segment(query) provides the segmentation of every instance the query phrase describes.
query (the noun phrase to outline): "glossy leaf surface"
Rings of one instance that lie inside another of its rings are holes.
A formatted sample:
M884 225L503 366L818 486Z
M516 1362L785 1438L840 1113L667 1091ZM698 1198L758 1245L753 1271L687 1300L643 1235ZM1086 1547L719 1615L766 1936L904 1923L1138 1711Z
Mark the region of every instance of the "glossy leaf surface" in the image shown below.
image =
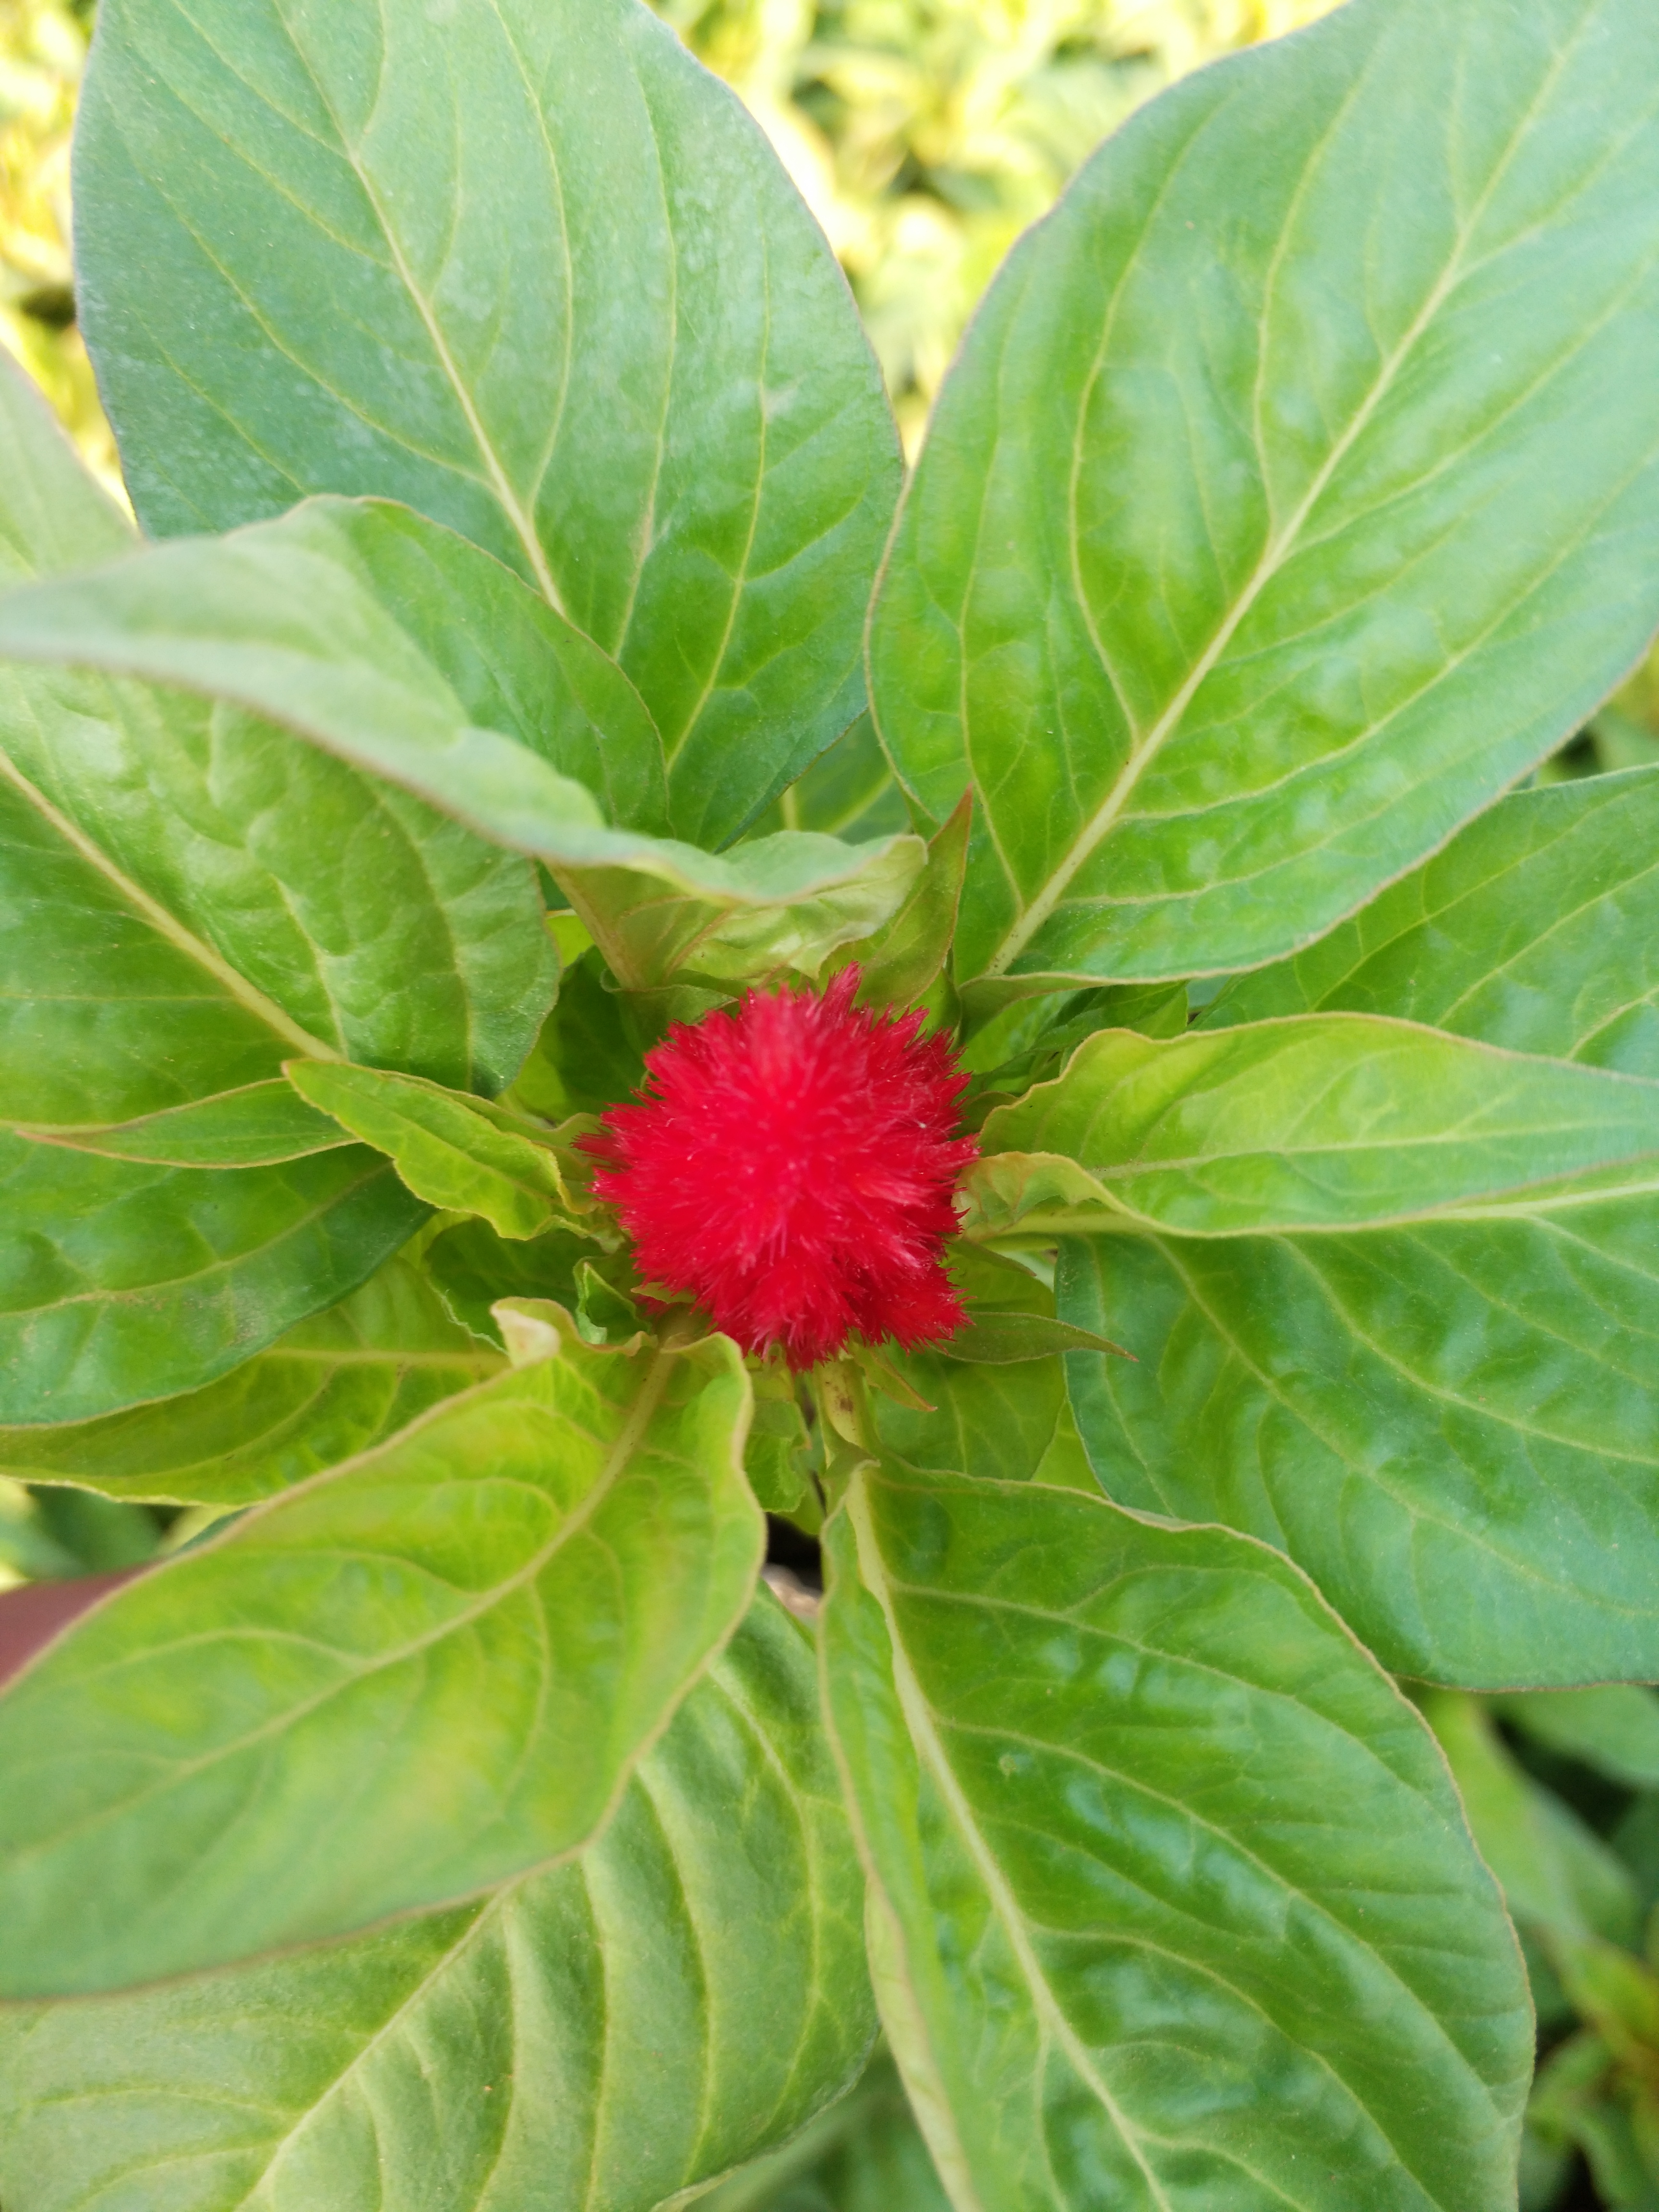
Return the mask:
M717 978L793 965L814 974L829 953L878 929L899 908L927 857L921 840L901 835L854 847L815 832L777 833L725 859L662 836L647 770L657 742L625 678L500 568L460 540L395 508L320 499L273 524L153 548L87 577L37 586L0 601L0 655L144 675L258 712L452 815L485 838L545 862L577 908L620 981L634 990L666 982L684 963ZM549 644L557 635L578 675L557 718L541 696L544 683L568 672ZM587 782L620 804L611 827ZM438 566L445 589L422 571Z
M1645 1211L1613 1203L1516 1221L1419 1225L1346 1237L1080 1239L1063 1245L1057 1280L1060 1312L1126 1345L1136 1363L1083 1356L1069 1364L1077 1421L1103 1488L1121 1502L1184 1520L1218 1520L1280 1546L1302 1565L1386 1666L1432 1680L1499 1689L1653 1676L1659 1668L1659 1441L1653 1390L1659 1258Z
M0 1133L0 1423L76 1422L208 1383L362 1282L409 1237L426 1212L378 1156L356 1145L271 1167L223 1170L171 1168L110 1159Z
M566 1343L558 1357L480 1385L370 1454L254 1512L220 1540L116 1592L38 1661L0 1698L0 1758L12 1782L0 1820L0 1897L15 1930L0 1987L13 1996L107 1989L362 1928L391 1914L457 1899L582 1847L608 1816L630 1771L747 1606L763 1528L741 1472L749 1386L733 1348L714 1339L696 1350L629 1359Z
M94 1127L42 1130L20 1129L19 1134L103 1157L154 1164L193 1167L241 1167L277 1164L343 1146L351 1139L337 1121L306 1103L286 1079L279 1077L125 1121Z
M898 771L935 819L971 784L983 805L957 974L988 998L1035 977L1128 980L1234 969L1279 956L1350 912L1569 736L1643 651L1659 610L1659 392L1640 369L1659 341L1659 137L1651 128L1659 21L1629 0L1481 0L1449 12L1436 0L1357 0L1293 40L1267 45L1187 79L1112 138L1004 264L940 398L888 559L870 641L872 707Z
M0 2018L0 2192L43 2212L356 2212L368 2201L409 2212L512 2212L537 2201L585 2204L591 2212L641 2212L787 2136L857 2069L874 2023L861 1954L860 1878L821 1731L810 1646L765 1597L639 1766L605 1834L569 1866L509 1884L485 1902L323 1949L139 1994Z
M308 491L387 495L449 525L512 565L623 665L649 703L666 744L679 834L721 843L847 726L863 703L859 655L865 604L900 476L896 440L873 361L827 245L754 124L634 0L468 0L441 15L411 0L383 9L357 0L300 15L222 0L187 18L161 0L118 0L106 13L84 95L78 149L82 308L140 516L155 535L227 526L276 513Z
M1659 768L1515 793L1470 824L1441 853L1295 958L1237 979L1201 1017L1206 1030L1287 1014L1340 1010L1397 1015L1521 1051L1557 1055L1652 1079L1659 1073Z
M440 1401L495 1373L503 1358L455 1320L422 1269L397 1258L335 1307L312 1317L215 1382L198 1390L84 1422L0 1429L0 1474L18 1480L81 1485L113 1497L232 1507L252 1504L382 1442Z
M1103 1487L1121 1502L1183 1518L1218 1519L1288 1549L1391 1668L1471 1687L1515 1688L1659 1676L1659 1407L1653 1384L1659 1334L1659 1237L1644 1173L1617 1171L1626 1197L1522 1193L1486 1219L1430 1218L1345 1235L1113 1239L1109 1249L1066 1248L1058 1273L1059 1311L1125 1344L1139 1364L1075 1358L1069 1376L1079 1425ZM1510 798L1322 946L1226 994L1206 1019L1310 1004L1431 1019L1492 1047L1563 1056L1493 1063L1576 1079L1603 1055L1638 1076L1659 1067L1643 1043L1647 854L1639 835L1651 786L1640 774ZM1284 1020L1214 1033L1236 1041L1301 1030ZM1284 1097L1286 1115L1319 1114L1313 1090ZM1413 1083L1420 1108L1434 1110L1435 1093Z
M1097 1214L1121 1208L1138 1224L1207 1237L1270 1229L1334 1231L1409 1218L1456 1218L1573 1203L1610 1186L1637 1194L1659 1187L1659 1085L1540 1057L1504 1054L1414 1024L1351 1016L1312 1016L1161 1041L1110 1030L1088 1040L1057 1079L988 1117L981 1139L986 1154L1052 1155L1081 1168L1098 1189ZM1063 1231L1066 1208L1048 1209Z
M0 666L0 1093L7 1115L33 1123L125 1120L275 1075L284 1054L300 1049L400 1065L437 1079L495 1090L517 1070L550 1002L556 971L532 872L401 793L369 781L264 725L178 694L82 675ZM126 526L80 468L37 397L10 366L0 364L0 438L8 488L0 506L0 581L9 585L110 559L133 544Z
M1210 2206L1508 2212L1533 2037L1522 1967L1494 1884L1474 1852L1443 1765L1425 1727L1293 1567L1267 1549L1216 1529L1171 1529L1061 1492L866 1470L829 1534L833 1574L824 1631L828 1704L871 1871L872 1958L884 2019L952 2201L988 2212L1121 2204L1163 2212Z
M338 1126L390 1156L410 1189L438 1210L477 1213L504 1237L532 1237L554 1226L574 1227L581 1201L568 1182L579 1164L568 1149L555 1149L553 1131L542 1132L490 1103L405 1076L317 1061L286 1062L288 1078L300 1095L335 1120Z

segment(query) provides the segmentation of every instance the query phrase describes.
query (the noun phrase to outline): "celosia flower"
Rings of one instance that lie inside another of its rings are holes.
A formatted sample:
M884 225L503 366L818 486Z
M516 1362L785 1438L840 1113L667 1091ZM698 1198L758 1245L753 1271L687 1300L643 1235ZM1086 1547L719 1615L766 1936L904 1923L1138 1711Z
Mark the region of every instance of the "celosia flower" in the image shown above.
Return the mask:
M896 1019L854 1006L860 974L846 969L822 995L806 990L751 991L738 1007L675 1026L646 1060L649 1079L636 1102L611 1107L590 1148L602 1164L593 1188L617 1207L643 1278L673 1292L690 1295L717 1328L752 1352L779 1344L798 1370L838 1353L853 1335L910 1346L951 1336L965 1319L941 1256L957 1226L952 1186L977 1144L959 1133L957 1103L966 1083L942 1037L920 1037L921 1013Z

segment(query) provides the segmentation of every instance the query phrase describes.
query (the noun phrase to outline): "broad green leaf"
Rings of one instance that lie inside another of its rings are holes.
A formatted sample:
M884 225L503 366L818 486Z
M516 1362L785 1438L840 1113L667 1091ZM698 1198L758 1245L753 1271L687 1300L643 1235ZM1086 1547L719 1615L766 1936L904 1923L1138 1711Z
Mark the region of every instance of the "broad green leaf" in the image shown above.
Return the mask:
M1424 1224L1356 1234L1220 1239L1115 1237L1062 1244L1056 1286L1060 1315L1123 1343L1135 1362L1081 1355L1067 1363L1076 1420L1103 1488L1120 1503L1185 1520L1220 1521L1282 1547L1307 1571L1369 1646L1394 1672L1473 1687L1537 1687L1659 1675L1659 1439L1653 1385L1659 1338L1659 1261L1644 1209L1613 1202L1510 1220Z
M550 1299L574 1312L578 1298L575 1268L593 1247L585 1236L558 1229L529 1239L504 1239L482 1218L475 1218L443 1231L426 1250L423 1264L448 1313L473 1336L492 1346L502 1346L501 1330L490 1309L502 1298Z
M667 827L660 741L639 697L617 665L514 575L465 539L402 507L380 501L317 498L269 524L149 547L88 574L40 584L8 599L0 616L0 653L68 662L175 684L275 717L326 744L333 732L357 732L356 750L335 746L368 768L382 768L372 748L424 759L464 745L471 732L482 765L491 759L487 732L507 735L533 757L520 771L569 816L573 836L598 823L657 834Z
M891 2061L883 2056L855 2088L785 2149L734 2176L701 2202L704 2212L951 2212L948 2203Z
M1401 1016L1516 1050L1552 1054L1652 1079L1659 1071L1659 768L1514 793L1469 825L1441 853L1294 959L1238 979L1201 1018L1206 1029L1286 1014L1343 1010Z
M824 1625L827 1703L871 1876L872 1960L882 2014L952 2202L968 2212L1304 2207L1310 2212L1510 2212L1533 2030L1522 1964L1495 1886L1474 1851L1443 1764L1423 1724L1295 1569L1270 1550L1218 1529L1168 1528L1090 1498L1044 1488L866 1469L827 1534L832 1579Z
M736 1349L719 1340L631 1359L566 1341L558 1354L438 1406L395 1439L243 1516L226 1535L118 1590L39 1658L0 1698L0 1911L10 1930L0 1994L26 1997L109 1989L362 1929L391 1915L453 1901L582 1849L608 1819L629 1774L749 1604L764 1528L741 1473L750 1389Z
M271 1077L295 1049L394 1065L468 1087L498 1090L520 1066L551 1000L557 975L532 872L402 793L365 779L271 727L177 693L68 673L0 669L0 1110L23 1123L125 1121ZM0 580L107 560L133 541L16 370L0 362Z
M934 819L972 787L981 821L956 958L970 1006L1036 981L1155 978L1240 968L1289 952L1416 862L1571 733L1637 659L1659 617L1659 388L1646 371L1659 341L1659 137L1650 126L1659 17L1632 0L1355 0L1295 40L1267 45L1184 80L1111 139L1001 269L940 396L889 553L870 639L872 704L901 778Z
M637 1769L608 1828L573 1864L508 1884L481 1904L406 1923L374 1936L111 2000L14 2013L0 2021L0 2197L33 2212L349 2212L375 2203L408 2212L514 2212L531 2204L641 2212L786 2137L858 2067L873 2027L860 1926L860 1879L818 1720L810 1646L764 1596Z
M422 1269L398 1258L339 1304L310 1318L205 1389L88 1421L0 1430L0 1474L36 1482L82 1485L113 1497L233 1507L253 1503L383 1442L437 1403L498 1371L502 1358L453 1320Z
M1633 1194L1555 1204L1535 1188L1473 1220L1445 1218L1341 1235L1112 1241L1110 1251L1068 1247L1059 1267L1060 1314L1123 1342L1139 1364L1073 1359L1069 1377L1079 1426L1103 1486L1126 1504L1243 1528L1288 1549L1391 1668L1472 1687L1507 1688L1659 1677L1659 1438L1653 1380L1659 1343L1659 1259L1643 1176L1614 1171ZM1295 963L1241 982L1204 1019L1331 1006L1358 1024L1400 1015L1438 1023L1490 1046L1562 1057L1491 1063L1613 1085L1659 1072L1641 1040L1648 956L1644 823L1653 802L1650 779L1632 775L1508 799L1431 863ZM1006 1218L1091 1197L1047 1162L991 1163L988 1194ZM1213 1033L1234 1040L1312 1032L1306 1016ZM1445 1075L1412 1083L1419 1111L1452 1102ZM1318 1117L1323 1098L1285 1086L1285 1112ZM1349 1141L1376 1133L1351 1102ZM1425 1165L1415 1197L1429 1195L1437 1170ZM1626 1076L1571 1064L1606 1059Z
M665 983L684 965L716 979L793 966L814 974L830 951L874 932L897 910L927 858L921 839L901 835L854 847L816 833L778 833L724 859L654 834L658 808L639 798L647 781L631 748L653 744L642 708L619 672L491 559L416 516L383 506L319 498L274 523L154 547L85 577L37 586L0 600L0 656L88 667L176 684L261 714L454 817L485 838L544 862L586 924L617 980L631 990ZM542 688L565 672L548 640L561 635L583 674L550 740ZM635 796L612 827L578 775ZM428 563L441 575L441 588L419 571Z
M1165 1228L1186 1237L1219 1237L1267 1230L1334 1231L1376 1224L1577 1206L1608 1186L1635 1194L1659 1190L1659 1085L1561 1061L1502 1052L1407 1023L1351 1015L1320 1015L1156 1041L1127 1030L1102 1031L1077 1050L1062 1076L988 1117L981 1136L986 1155L1015 1155L1006 1166L991 1158L965 1183L971 1198L983 1179L982 1229ZM1060 1163L1032 1171L1009 1203L1021 1159ZM1092 1188L1045 1193L1080 1167Z
M1053 1356L1020 1364L1017 1371L1000 1363L964 1364L946 1357L946 1347L894 1355L894 1364L919 1401L914 1406L877 1401L876 1419L881 1438L890 1450L915 1465L1009 1480L1036 1480L1093 1492L1097 1488L1070 1413L1063 1361ZM950 1251L947 1264L975 1326L1053 1322L1054 1303L1051 1290L1023 1267L962 1241Z
M1659 1700L1651 1689L1632 1684L1606 1684L1579 1690L1538 1692L1500 1701L1498 1709L1504 1718L1542 1746L1591 1766L1616 1781L1635 1790L1659 1790Z
M1474 1699L1439 1692L1427 1698L1425 1711L1449 1759L1476 1843L1503 1888L1511 1913L1531 1929L1567 1943L1594 1936L1631 1944L1638 1936L1638 1911L1634 1882L1618 1857L1559 1796L1529 1778L1504 1747L1489 1718Z
M104 12L79 120L79 299L138 514L153 535L226 527L281 511L303 493L372 493L404 500L512 564L629 672L664 735L678 834L721 844L848 726L864 702L859 661L865 605L900 478L896 438L875 364L830 251L757 126L636 0L465 0L435 13L421 0L347 0L302 13L222 0L183 16L166 0L115 0Z
M0 1133L0 1424L76 1422L210 1383L362 1282L409 1237L425 1213L383 1160L357 1145L267 1168L175 1169L109 1158Z
M911 827L908 810L866 708L833 745L811 763L754 823L754 833L769 833L782 830L815 830L842 838L871 838Z
M572 1188L580 1164L557 1131L542 1131L499 1107L410 1077L314 1060L286 1062L285 1072L298 1094L352 1134L389 1156L411 1192L441 1211L478 1213L503 1237L529 1238L553 1227L580 1228L592 1202L580 1188Z
M307 1104L287 1079L280 1077L121 1122L98 1126L18 1130L18 1134L104 1157L157 1164L193 1167L242 1167L276 1164L342 1146L349 1140L337 1121Z

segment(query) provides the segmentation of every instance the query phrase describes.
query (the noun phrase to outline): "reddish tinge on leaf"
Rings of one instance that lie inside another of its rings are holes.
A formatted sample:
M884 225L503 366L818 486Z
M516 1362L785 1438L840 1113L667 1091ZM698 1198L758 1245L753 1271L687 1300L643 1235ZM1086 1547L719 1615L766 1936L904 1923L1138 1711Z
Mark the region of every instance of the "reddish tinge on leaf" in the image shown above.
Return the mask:
M951 1194L959 1171L977 1151L975 1139L959 1134L958 1101L967 1082L942 1037L921 1038L920 1012L896 1019L854 1006L860 973L848 968L823 993L750 991L740 1006L672 1029L647 1059L649 1079L637 1101L610 1109L589 1147L602 1164L594 1189L617 1207L647 1280L694 1298L716 1327L753 1352L778 1344L798 1370L838 1353L853 1335L911 1346L951 1336L965 1319L941 1256L957 1224Z

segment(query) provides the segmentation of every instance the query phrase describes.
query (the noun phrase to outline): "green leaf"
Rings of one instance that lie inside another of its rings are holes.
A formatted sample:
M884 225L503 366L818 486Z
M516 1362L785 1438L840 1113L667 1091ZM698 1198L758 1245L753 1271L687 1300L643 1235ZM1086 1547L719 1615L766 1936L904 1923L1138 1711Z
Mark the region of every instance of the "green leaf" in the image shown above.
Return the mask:
M1659 1677L1659 1455L1653 1384L1659 1279L1644 1169L1613 1172L1626 1200L1534 1190L1354 1235L1113 1239L1109 1252L1068 1247L1059 1265L1059 1313L1125 1343L1139 1365L1073 1358L1069 1376L1079 1424L1103 1487L1123 1503L1186 1519L1218 1519L1281 1546L1305 1568L1386 1663L1400 1671L1474 1687L1510 1688ZM1624 1086L1633 1098L1659 1065L1642 1040L1650 954L1645 824L1656 786L1642 774L1516 796L1465 832L1443 854L1296 962L1240 982L1204 1019L1281 1013L1257 1028L1218 1028L1253 1060L1252 1038L1314 1036L1310 1021L1414 1016L1464 1032L1484 1046L1564 1055L1490 1065ZM976 1170L1003 1219L1099 1198L1073 1170L1009 1158ZM1359 1066L1334 1169L1370 1157L1373 1074ZM1409 1087L1419 1115L1451 1108L1450 1041L1440 1038ZM1333 1102L1286 1079L1282 1113L1311 1128ZM1458 1148L1448 1143L1401 1193L1420 1206ZM1474 1086L1468 1128L1487 1128L1504 1094ZM1220 1140L1232 1144L1249 1124L1218 1121ZM1334 1188L1320 1168L1319 1206ZM1624 1078L1572 1060L1622 1066Z
M817 2120L786 2149L732 2177L702 2202L704 2212L950 2212L949 2205L890 2059L879 2057L856 2089Z
M439 1210L482 1215L503 1237L532 1237L554 1226L580 1230L592 1205L584 1191L570 1187L580 1164L554 1130L543 1132L503 1109L407 1076L313 1060L286 1062L285 1073L300 1095L349 1132L390 1157L409 1189Z
M852 721L863 702L859 654L868 589L899 484L898 445L877 370L831 252L761 133L737 104L635 0L463 0L443 13L351 0L301 15L216 0L186 18L162 0L112 0L80 108L78 298L139 515L152 535L224 527L281 511L306 492L374 493L403 500L508 562L628 670L664 734L678 834L708 844L725 842Z
M0 600L0 656L90 667L173 684L261 714L446 811L486 839L544 861L583 919L619 982L634 991L667 982L688 963L702 976L740 977L790 965L814 975L830 952L873 933L898 909L927 857L921 839L900 835L855 848L814 833L779 833L724 859L657 836L642 749L655 745L641 705L618 671L489 558L420 518L383 506L319 498L274 523L153 547L85 577L34 586ZM611 827L579 775L635 794ZM560 702L561 653L583 674ZM544 687L560 710L550 740ZM613 757L632 763L625 776L605 765Z
M938 1356L947 1361L978 1365L1006 1365L1028 1363L1072 1352L1088 1351L1121 1353L1121 1347L1076 1325L1038 1314L987 1311L971 1317L968 1327L938 1346Z
M1511 794L1460 833L1441 854L1385 891L1353 919L1289 961L1239 979L1203 1014L1202 1027L1217 1028L1278 1015L1341 1010L1401 1016L1512 1049L1575 1059L1639 1077L1659 1078L1659 768Z
M1659 1789L1659 1699L1650 1688L1632 1685L1606 1684L1578 1690L1539 1692L1498 1701L1498 1710L1504 1718L1542 1746L1589 1765L1627 1787L1638 1790Z
M928 842L927 862L899 909L867 943L851 947L831 963L836 969L856 960L862 969L857 1003L875 1007L908 1008L926 995L945 968L957 926L971 823L971 800L967 796Z
M389 1916L457 1899L583 1848L608 1819L629 1774L748 1605L764 1532L740 1466L750 1395L739 1356L724 1339L631 1359L567 1341L557 1358L504 1375L435 1408L390 1443L243 1516L228 1534L118 1590L46 1652L0 1698L0 1761L9 1784L0 1820L0 1910L12 1930L0 1993L25 1997L108 1989L362 1929Z
M313 1316L205 1389L83 1422L0 1429L0 1474L23 1480L79 1484L113 1497L232 1507L252 1504L380 1443L437 1403L497 1371L502 1360L452 1319L422 1269L397 1258L335 1307Z
M908 811L866 709L755 822L753 833L769 833L782 830L814 830L842 838L872 838L911 827Z
M1316 1015L1159 1041L1122 1030L1099 1032L1076 1052L1062 1076L988 1117L981 1138L986 1154L1015 1154L1009 1165L989 1158L964 1186L982 1204L967 1218L987 1231L1162 1227L1193 1237L1266 1231L1324 1231L1414 1219L1488 1218L1504 1209L1539 1212L1612 1187L1628 1194L1659 1188L1659 1085L1561 1061L1499 1052L1411 1024L1352 1015ZM1024 1173L1019 1160L1058 1158L1054 1170Z
M1097 1487L1069 1410L1063 1361L1055 1356L1021 1364L1017 1373L1000 1364L963 1364L946 1358L951 1344L895 1357L895 1364L927 1411L883 1401L875 1413L881 1438L890 1450L915 1465L1007 1480L1034 1480L1095 1492ZM1054 1325L1052 1290L1020 1265L959 1241L947 1255L950 1271L976 1326Z
M1056 1277L1059 1313L1126 1345L1135 1363L1080 1354L1067 1364L1073 1411L1101 1486L1120 1503L1185 1520L1219 1521L1281 1547L1306 1570L1382 1662L1398 1673L1474 1687L1540 1686L1659 1675L1659 1453L1652 1409L1658 1271L1643 1211L1613 1203L1509 1221L1433 1224L1341 1237L1099 1239L1064 1243Z
M125 1121L274 1077L295 1049L398 1065L441 1080L494 1091L514 1073L551 1000L557 975L532 872L398 791L369 781L270 727L173 693L81 676L0 667L0 1095L7 1117L37 1125ZM133 542L18 373L0 362L1 579L12 582L106 559Z
M104 1157L155 1164L194 1167L242 1167L276 1164L340 1147L349 1140L337 1121L308 1106L286 1079L279 1077L123 1122L98 1126L17 1130L19 1135Z
M0 1423L76 1422L209 1383L356 1286L408 1239L425 1212L380 1158L356 1145L268 1168L169 1169L29 1142L0 1131Z
M981 811L956 973L970 1006L1034 979L1136 979L1242 968L1290 951L1418 860L1573 732L1643 651L1659 614L1659 389L1645 369L1659 342L1659 138L1650 126L1659 18L1628 1L1357 0L1291 41L1270 43L1184 80L1113 137L1003 265L940 396L889 553L869 648L873 711L902 781L934 819L971 786Z
M871 1876L872 1958L883 2018L952 2201L1008 2212L1121 2203L1171 2212L1224 2205L1509 2212L1533 2038L1522 1967L1495 1887L1472 1848L1443 1763L1421 1723L1293 1567L1268 1549L1216 1529L1170 1528L1058 1490L866 1469L826 1537L832 1576L824 1625L827 1703Z
M441 1232L424 1254L425 1266L447 1311L473 1336L497 1347L504 1341L491 1307L502 1298L549 1299L574 1312L578 1300L575 1268L593 1249L586 1237L557 1229L529 1239L503 1239L484 1219L475 1218Z
M1503 1887L1511 1914L1541 1935L1569 1942L1595 1936L1628 1945L1638 1937L1638 1917L1635 1883L1618 1857L1560 1798L1528 1777L1504 1749L1488 1716L1474 1698L1439 1692L1427 1698L1424 1710L1447 1755L1476 1844Z
M100 2002L15 2014L0 2022L0 2196L35 2212L340 2212L379 2201L408 2212L497 2212L505 2206L584 2204L589 2212L640 2212L787 2137L859 2066L873 2024L860 1928L860 1879L817 1717L810 1646L764 1596L639 1765L606 1832L571 1865L511 1883L482 1904L408 1923L368 1938Z

